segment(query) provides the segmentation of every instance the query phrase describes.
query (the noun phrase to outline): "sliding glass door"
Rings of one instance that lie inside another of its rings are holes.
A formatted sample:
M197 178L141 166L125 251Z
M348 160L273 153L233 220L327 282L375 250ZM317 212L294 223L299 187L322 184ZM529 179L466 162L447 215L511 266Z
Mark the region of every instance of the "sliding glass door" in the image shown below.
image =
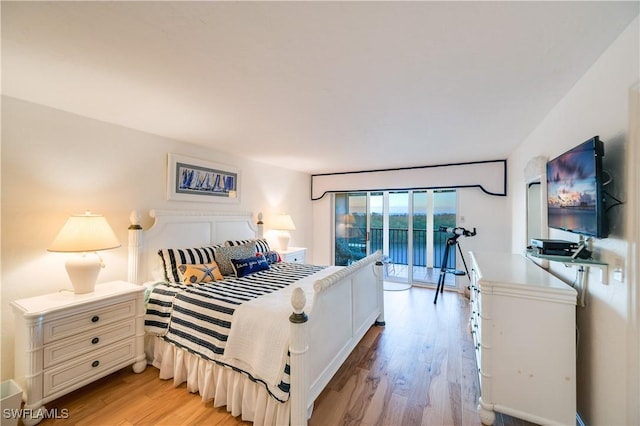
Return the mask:
M388 227L388 217L385 217L384 210L385 198L383 192L373 192L369 194L370 218L369 236L370 244L370 248L369 253L373 253L379 250L384 253L388 253L388 240L383 232L385 228L385 219Z
M437 283L446 244L447 232L440 231L440 227L455 227L456 209L456 190L408 190L402 191L360 192L335 194L335 265L346 265L380 249L385 257L385 280L415 283ZM450 256L447 268L455 268L455 256ZM454 277L448 277L446 284L455 285Z
M349 193L335 194L335 246L334 251L335 265L345 266L365 257L368 253L367 240L367 232L369 217L367 203L368 193Z
M432 253L431 247L433 247L433 233L428 231L433 229L433 217L430 213L432 210L432 197L429 191L413 191L412 230L413 239L412 274L413 281L420 282L430 282L432 277L427 273L433 266L432 258L428 255Z
M388 254L389 260L387 267L387 279L402 282L409 282L411 275L409 269L409 265L411 265L411 228L410 215L411 207L409 191L388 192L388 208L385 213L388 217L389 226L383 232L388 236L389 242L389 250L383 253Z

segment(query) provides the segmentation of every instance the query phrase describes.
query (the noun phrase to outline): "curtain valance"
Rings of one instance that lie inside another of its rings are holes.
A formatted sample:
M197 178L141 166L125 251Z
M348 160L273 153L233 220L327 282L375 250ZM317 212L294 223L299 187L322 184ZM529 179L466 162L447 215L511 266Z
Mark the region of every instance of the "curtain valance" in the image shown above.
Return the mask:
M320 200L326 193L344 192L396 190L453 188L466 188L477 187L487 194L495 196L507 196L506 160L485 161L414 167L321 174L311 175L311 200Z

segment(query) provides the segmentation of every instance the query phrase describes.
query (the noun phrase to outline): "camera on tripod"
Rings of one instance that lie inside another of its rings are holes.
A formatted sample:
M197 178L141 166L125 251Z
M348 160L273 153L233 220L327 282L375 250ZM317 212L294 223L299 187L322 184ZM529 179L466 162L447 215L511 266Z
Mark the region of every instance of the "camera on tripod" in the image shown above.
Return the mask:
M452 233L455 235L468 237L475 236L476 234L476 229L474 226L473 231L470 231L462 227L446 227L442 226L438 229L442 232Z

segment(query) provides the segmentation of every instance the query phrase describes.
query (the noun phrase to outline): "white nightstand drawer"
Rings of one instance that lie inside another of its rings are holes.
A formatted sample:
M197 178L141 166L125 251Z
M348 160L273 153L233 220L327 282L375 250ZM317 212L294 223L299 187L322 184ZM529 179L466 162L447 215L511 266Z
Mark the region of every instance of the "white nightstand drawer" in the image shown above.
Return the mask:
M287 256L287 260L286 261L294 263L304 264L305 262L305 256L304 252L299 252L301 253L292 254Z
M105 371L121 363L128 363L135 357L135 339L130 339L117 346L108 347L89 355L76 360L74 362L56 367L44 372L44 398L58 391L67 390L76 384L99 377L100 373Z
M88 352L97 350L101 348L129 337L133 337L135 333L135 322L132 318L118 323L97 328L65 339L59 340L51 344L44 347L44 369L62 362L82 355Z
M120 303L109 306L93 309L43 324L44 342L46 344L55 340L77 334L86 330L91 330L101 326L134 316L136 311L136 300L130 300L125 302Z
M304 264L306 255L306 248L299 248L291 247L287 250L279 252L282 258L282 261L286 262Z

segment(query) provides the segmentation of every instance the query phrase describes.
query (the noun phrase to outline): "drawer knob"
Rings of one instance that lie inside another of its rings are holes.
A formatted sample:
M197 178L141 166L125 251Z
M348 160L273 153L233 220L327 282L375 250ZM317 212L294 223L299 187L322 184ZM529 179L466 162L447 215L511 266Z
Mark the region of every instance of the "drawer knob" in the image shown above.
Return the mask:
M97 360L96 360L92 362L91 366L94 367L94 368L99 366L100 362Z
M91 320L94 323L98 322L100 318L98 315L96 315L92 317Z
M95 345L95 344L99 343L99 339L100 340L98 337L94 337L91 341L91 343Z

